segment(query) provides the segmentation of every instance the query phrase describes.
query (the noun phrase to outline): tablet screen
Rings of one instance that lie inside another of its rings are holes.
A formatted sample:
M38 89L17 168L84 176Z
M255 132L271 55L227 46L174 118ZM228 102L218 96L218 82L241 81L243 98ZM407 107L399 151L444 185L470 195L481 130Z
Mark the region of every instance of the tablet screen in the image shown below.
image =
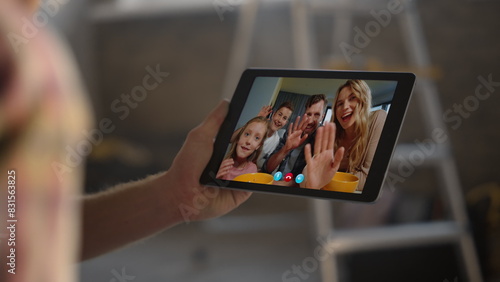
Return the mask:
M221 129L214 145L214 154L200 182L204 184L251 190L326 198L365 201L373 201L378 196L406 109L414 81L414 75L406 73L355 72L327 71L274 70L250 69L243 74L232 100L227 118Z

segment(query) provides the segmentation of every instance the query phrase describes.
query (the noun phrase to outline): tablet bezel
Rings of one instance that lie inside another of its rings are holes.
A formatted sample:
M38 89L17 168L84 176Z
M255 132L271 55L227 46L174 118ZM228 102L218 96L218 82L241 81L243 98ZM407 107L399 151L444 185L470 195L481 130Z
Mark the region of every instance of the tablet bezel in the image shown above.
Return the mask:
M308 70L286 69L248 69L243 72L231 101L227 115L219 131L214 143L214 150L211 158L200 179L200 183L204 185L235 189L241 189L251 191L293 195L327 199L334 199L364 202L373 202L377 199L384 181L388 168L408 105L416 77L413 73L399 72L340 71L336 70ZM249 95L254 82L257 77L282 77L305 78L352 79L393 81L397 82L390 108L381 135L365 185L362 193L349 193L293 187L285 187L277 185L271 185L248 183L236 181L217 180L215 176L224 157L228 145Z

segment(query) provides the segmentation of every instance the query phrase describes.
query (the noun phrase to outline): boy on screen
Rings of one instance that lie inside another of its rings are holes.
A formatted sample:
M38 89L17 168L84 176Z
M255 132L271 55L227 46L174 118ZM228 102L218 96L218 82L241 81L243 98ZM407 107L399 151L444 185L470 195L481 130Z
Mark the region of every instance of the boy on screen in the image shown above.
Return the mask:
M316 95L311 95L305 105L306 110L304 115L301 120L298 116L295 123L291 123L288 130L280 141L280 143L264 165L265 170L270 173L276 170L281 172L284 175L291 173L295 176L301 174L306 164L304 153L304 146L314 141L316 129L319 127L324 116L327 100L325 94L320 94Z
M263 146L263 150L257 161L257 165L260 171L261 170L265 162L278 146L280 142L280 137L278 131L284 127L287 123L293 112L293 106L289 101L282 103L272 115L269 121L269 129L268 134Z

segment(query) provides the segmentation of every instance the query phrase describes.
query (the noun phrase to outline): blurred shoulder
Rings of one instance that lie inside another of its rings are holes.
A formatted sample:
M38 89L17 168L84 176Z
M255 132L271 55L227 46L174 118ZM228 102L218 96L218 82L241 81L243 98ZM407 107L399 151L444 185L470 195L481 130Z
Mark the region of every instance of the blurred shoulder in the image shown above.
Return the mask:
M370 117L371 124L372 123L381 123L385 122L385 121L387 117L387 112L384 110L378 110L371 112Z

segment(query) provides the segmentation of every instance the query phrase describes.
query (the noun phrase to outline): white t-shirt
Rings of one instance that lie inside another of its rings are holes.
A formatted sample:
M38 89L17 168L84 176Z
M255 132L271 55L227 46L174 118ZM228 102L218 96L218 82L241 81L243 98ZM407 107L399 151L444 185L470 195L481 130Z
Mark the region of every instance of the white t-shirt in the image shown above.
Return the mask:
M263 149L258 159L257 160L257 167L260 171L264 163L271 153L273 153L275 149L278 145L280 140L280 136L277 131L272 135L272 136L267 138L264 142L263 147Z

